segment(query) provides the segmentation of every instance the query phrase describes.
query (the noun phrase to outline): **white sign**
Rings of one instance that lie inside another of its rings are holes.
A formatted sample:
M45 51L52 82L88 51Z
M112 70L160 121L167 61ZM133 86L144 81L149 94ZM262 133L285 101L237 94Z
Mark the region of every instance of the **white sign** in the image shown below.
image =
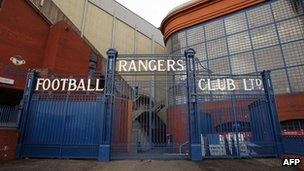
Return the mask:
M149 71L153 72L154 71L163 71L161 72L168 71L181 71L185 70L184 60L181 60L139 60L118 60L118 71L121 72L125 72L136 71L134 72L141 71Z
M7 78L1 77L0 78L0 83L12 85L14 85L14 82L15 80Z
M250 91L259 90L263 90L263 84L261 79L240 79L236 80L232 79L200 79L198 82L198 86L200 90L205 91L230 91L241 90Z
M49 80L51 79L38 78L37 81L35 90L37 91L41 89L44 91L52 90L53 91L98 91L100 92L104 90L98 87L100 87L100 79L96 79L94 84L93 80L89 79L86 80L86 81L83 79L75 80L77 79L55 79ZM94 85L94 88L91 87Z

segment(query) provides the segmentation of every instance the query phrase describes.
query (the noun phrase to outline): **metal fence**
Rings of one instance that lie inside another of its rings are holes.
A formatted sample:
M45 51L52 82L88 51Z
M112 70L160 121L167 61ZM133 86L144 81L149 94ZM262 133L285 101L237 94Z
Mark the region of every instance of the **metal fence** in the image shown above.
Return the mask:
M84 76L74 77L63 75L56 75L52 74L48 75L42 75L32 70L28 75L27 88L24 93L23 102L23 107L21 120L19 128L20 130L20 138L17 150L17 156L23 157L79 158L93 158L97 159L99 156L99 149L101 134L100 128L102 124L102 121L104 105L103 94L98 92L73 92L65 90L64 91L44 90L36 90L36 86L35 84L38 78L47 78L51 80L62 78L73 78L79 81L82 78L89 78ZM97 74L95 78L101 78Z
M284 147L284 153L288 154L292 154L302 156L304 156L304 134L300 135L287 135L283 136L282 140Z
M13 128L17 127L18 120L19 114L19 107L17 106L9 106L0 104L0 127L6 127Z
M253 157L274 156L278 156L277 141L274 131L276 125L272 124L272 116L269 110L269 105L276 105L268 103L265 94L261 75L216 76L216 75L208 76L209 80L214 87L223 88L219 91L201 91L197 92L199 101L199 105L201 121L201 133L202 151L204 158L210 158L219 157L223 158L236 157ZM232 79L236 87L234 91L229 91L228 88L224 89L225 85L227 86L228 79Z
M107 161L111 159L183 159L200 160L204 158L230 158L278 156L284 152L302 153L302 150L287 145L292 143L301 148L303 143L303 138L282 137L275 102L271 80L270 73L265 71L261 74L241 75L215 75L198 63L194 57L194 51L190 49L184 55L117 55L116 51L112 49L108 51L107 72L104 77L100 75L95 77L103 79L104 90L101 94L96 92L40 91L34 91L35 84L38 77L54 79L68 77L60 75L50 75L44 76L34 71L29 73L22 103L22 115L20 121L20 139L17 151L18 156L23 157L89 158L96 158L103 161ZM183 59L186 70L171 72L119 72L116 65L117 59L151 59L155 60L170 59L174 60Z
M144 71L129 71L131 72L121 71L116 66L119 76L115 81L115 109L113 115L111 154L111 159L181 159L188 158L189 152L189 142L188 137L184 139L176 139L171 135L178 128L188 130L188 123L185 119L184 122L180 122L180 118L174 112L172 108L169 113L168 103L169 103L168 99L178 98L178 96L172 96L168 94L168 90L178 86L181 82L185 83L185 80L181 81L175 81L172 79L173 75L177 74L185 76L185 73L181 72L168 72L154 71L150 72ZM133 55L122 54L117 56L117 64L121 60L134 60L137 65L140 60L159 60L176 58L175 59L184 59L183 55L145 55L143 54ZM127 110L121 110L118 106L124 106L127 105ZM179 122L178 126L175 122Z

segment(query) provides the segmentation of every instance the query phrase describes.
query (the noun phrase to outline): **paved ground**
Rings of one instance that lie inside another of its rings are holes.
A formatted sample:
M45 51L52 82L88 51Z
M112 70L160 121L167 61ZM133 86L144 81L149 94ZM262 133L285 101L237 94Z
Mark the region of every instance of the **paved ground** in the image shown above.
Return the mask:
M91 160L62 160L40 159L25 159L23 160L18 160L0 163L0 171L17 171L21 170L30 171L37 171L41 170L46 171L58 171L62 170L67 171L93 171L97 170L106 171L153 171L155 170L160 171L195 171L206 170L210 171L215 170L223 170L227 171L231 170L258 171L295 170L299 170L295 168L291 168L281 167L281 159L254 159L246 160L248 159L238 160L207 160L199 162L193 162L185 160L145 160L141 161L137 160L125 160L106 162L108 163Z

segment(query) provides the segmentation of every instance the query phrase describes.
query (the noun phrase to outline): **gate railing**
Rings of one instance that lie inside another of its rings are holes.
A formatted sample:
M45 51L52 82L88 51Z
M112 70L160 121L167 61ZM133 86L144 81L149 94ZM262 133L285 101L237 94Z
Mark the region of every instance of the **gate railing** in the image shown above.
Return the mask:
M173 154L182 153L184 148L189 149L189 156L191 160L201 160L206 153L210 153L210 148L220 148L228 153L235 154L236 157L240 157L239 152L241 151L242 145L246 145L245 138L250 137L259 142L263 136L268 136L276 155L280 155L283 151L282 141L284 143L299 142L296 138L282 139L280 127L277 114L271 80L269 72L263 72L262 77L264 90L260 92L259 96L252 100L255 94L237 94L233 91L207 94L199 94L196 77L201 73L196 72L195 52L192 48L185 51L186 65L186 75L181 74L181 81L183 85L177 84L175 77L172 77L172 84L166 88L166 92L171 85L174 89L171 97L168 96L170 100L176 100L176 97L185 97L187 104L176 105L175 101L171 106L164 106L164 102L156 103L151 92L153 84L143 84L151 94L146 97L144 105L147 105L145 114L139 120L146 127L142 129L149 133L149 144L146 144L149 149L153 149L153 145L161 149L153 152L165 152ZM98 159L103 161L107 161L111 159L111 153L112 139L116 139L118 143L122 142L120 138L125 138L125 144L115 144L121 145L128 151L132 151L133 147L129 147L132 140L131 136L120 137L120 134L114 135L113 131L116 127L126 132L133 130L131 125L119 121L133 120L132 117L132 104L135 98L131 98L127 95L132 94L133 89L123 93L125 87L119 92L116 84L117 80L115 68L117 55L117 50L111 49L107 52L108 56L107 72L105 76L105 83L103 101L103 108L96 112L100 118L100 122L96 131L100 133L96 144ZM17 151L17 154L22 154L22 147L26 137L27 125L30 116L31 104L33 97L37 74L36 71L29 72L22 103L22 115L19 127L20 131L20 138ZM267 126L267 133L258 130L256 135L250 135L254 126L244 122L239 122L237 115L245 110L247 113L243 115L248 122L260 119L263 115L265 121L254 125L258 127ZM222 110L215 108L211 108L206 98L215 103L221 102L224 107L225 99L231 106ZM229 120L218 117L218 124L212 126L213 122L211 117L218 115L224 115L229 112ZM163 122L156 114L167 108L167 123ZM204 142L204 139L208 139L208 143L214 141L218 141L219 136L225 146L215 146ZM251 100L245 106L238 106L238 97L240 105L242 98ZM117 115L122 119L115 122L116 109L123 115ZM128 113L123 110L118 108L122 105L127 106ZM1 114L0 117L5 122L9 122L6 116ZM267 141L260 143L252 144L259 146ZM242 127L252 127L249 129L239 129ZM131 116L125 116L126 112ZM294 151L293 147L288 151ZM1 111L5 108L0 106ZM211 134L217 134L217 137ZM285 145L285 151L288 150ZM251 117L249 115L253 113Z
M0 104L0 127L10 127L12 128L17 127L18 118L19 114L19 107L17 106L9 106Z

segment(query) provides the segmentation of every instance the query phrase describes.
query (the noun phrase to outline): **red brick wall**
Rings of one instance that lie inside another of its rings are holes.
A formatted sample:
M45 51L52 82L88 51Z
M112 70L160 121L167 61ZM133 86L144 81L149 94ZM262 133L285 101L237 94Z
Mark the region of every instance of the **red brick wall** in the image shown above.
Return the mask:
M41 69L58 74L81 75L86 75L88 72L89 58L92 51L91 47L67 24L63 20L51 26L24 0L5 0L0 11L0 76L10 78L15 80L15 85L12 86L8 85L0 84L0 87L7 87L23 90L28 69ZM9 58L15 55L21 55L26 60L26 64L21 66L13 65ZM101 70L102 63L98 63L98 69Z
M116 98L115 101L114 119L113 123L112 136L112 144L113 142L112 150L116 152L120 151L121 152L125 152L129 151L130 146L128 145L131 145L132 121L132 108L133 102L130 100Z
M188 122L187 105L183 104L184 105L179 105L173 106L168 108L167 113L167 133L172 134L173 136L173 142L178 143L185 142L188 136L187 131L188 133ZM304 93L298 93L292 94L280 95L276 96L276 100L278 112L279 120L281 121L295 119L304 119L304 102L303 104L304 98ZM230 116L229 112L231 112L232 105L230 101L221 101L217 102L207 102L202 105L203 110L209 110L220 109L221 114L219 115L213 116L212 123L213 127L218 125L224 122L228 122L234 120ZM249 116L246 109L249 104L254 101L248 100L238 100L235 106L237 109L237 116L238 120L243 121L249 121Z
M10 129L0 128L0 161L3 160L10 160L14 159L15 155L16 145L17 145L18 139L19 134L17 129Z
M85 43L83 39L75 32L63 21L59 22L51 28L49 35L43 63L43 68L49 68L53 72L57 73L70 74L87 74L88 70L89 57L91 50L89 45Z
M24 85L25 78L26 72L28 68L40 68L42 63L41 57L43 58L49 30L49 25L42 19L40 15L35 12L24 0L4 0L3 5L0 11L0 75L8 78L15 79L15 84L14 88L23 89ZM17 66L13 65L9 58L14 55L20 55L26 60L26 64L21 66ZM4 64L6 68L4 71Z
M187 106L185 105L178 105L168 108L167 115L167 125L166 130L167 128L167 134L171 134L172 136L173 145L174 144L182 144L188 141L188 121Z
M296 94L292 94L280 95L276 96L276 100L278 111L280 121L290 120L295 119L304 119L304 93L294 93Z

